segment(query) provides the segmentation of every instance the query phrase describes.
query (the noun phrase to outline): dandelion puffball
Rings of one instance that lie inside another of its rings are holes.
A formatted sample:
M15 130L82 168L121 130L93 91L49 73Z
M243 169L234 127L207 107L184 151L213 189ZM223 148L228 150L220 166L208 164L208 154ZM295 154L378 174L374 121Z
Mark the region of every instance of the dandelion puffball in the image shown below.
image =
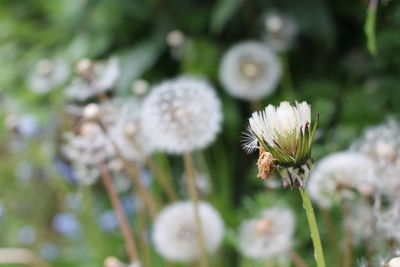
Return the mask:
M393 258L389 261L388 266L391 267L400 267L400 257L396 257L394 258Z
M34 92L40 94L44 94L61 85L66 81L70 73L68 65L62 60L42 59L36 65L33 73L29 81L29 88Z
M266 32L265 39L266 43L272 48L276 51L285 51L291 48L293 44L293 40L296 35L298 31L298 28L294 21L289 17L281 14L277 12L269 12L265 17L264 24Z
M221 82L227 91L234 96L246 100L257 100L272 94L275 91L281 76L281 65L278 58L271 49L262 43L254 41L247 41L234 46L223 56L220 67L220 78Z
M161 211L154 222L153 239L156 250L165 258L170 261L189 262L197 259L200 252L198 246L195 221L194 207L191 201L181 201L167 206ZM222 241L224 233L224 227L223 222L218 212L209 204L205 202L200 202L198 206L204 240L205 248L208 253L213 253L218 249Z
M88 59L83 59L78 62L76 67L78 72L79 76L74 78L70 86L65 91L66 96L72 99L82 101L112 89L114 87L120 72L119 69L119 63L117 57L113 57L108 60L103 62L95 62Z
M315 170L311 173L308 185L308 190L311 198L317 202L319 206L327 208L331 206L333 203L337 203L343 199L353 199L356 192L361 193L363 195L371 195L375 189L375 181L374 183L375 173L374 162L367 157L361 154L353 152L338 152L327 156L319 161Z
M114 108L114 117L108 131L108 134L125 158L135 161L143 162L148 155L153 151L153 147L147 136L144 132L140 118L142 103L141 99L135 97L131 97L126 99L117 99L111 104Z
M213 88L205 81L197 78L189 77L182 77L164 82L152 89L148 97L144 100L141 117L141 122L143 129L156 149L172 153L182 153L204 148L212 142L213 142L221 128L222 114L220 101Z
M239 230L239 249L243 255L250 258L257 259L264 259L282 254L287 252L291 249L293 242L293 235L295 224L294 216L292 211L286 208L280 207L274 207L263 210L260 217L256 219L251 219L243 221Z

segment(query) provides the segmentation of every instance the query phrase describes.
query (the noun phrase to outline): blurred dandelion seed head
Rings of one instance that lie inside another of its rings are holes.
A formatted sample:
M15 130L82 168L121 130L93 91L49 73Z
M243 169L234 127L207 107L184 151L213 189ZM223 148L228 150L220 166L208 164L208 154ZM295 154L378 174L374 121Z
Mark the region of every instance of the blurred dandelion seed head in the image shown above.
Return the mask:
M319 206L327 208L335 204L339 203L344 199L355 199L359 193L364 196L371 196L374 192L377 186L375 181L376 171L374 161L362 154L351 152L338 152L329 155L321 159L316 166L316 168L310 176L308 184L308 190L311 198L317 202Z
M276 256L286 252L291 249L293 242L293 235L295 224L294 216L292 211L286 208L278 207L274 207L262 210L260 218L244 220L241 225L239 231L239 249L242 254L253 259L264 259Z
M113 57L103 62L101 61L97 62L86 59L80 60L76 65L78 76L73 79L70 85L66 89L65 93L67 97L79 101L83 101L89 98L113 89L118 78L120 73L119 64L117 57Z
M275 91L281 75L281 65L278 58L276 56L267 46L259 42L253 41L248 41L236 45L227 51L222 59L220 67L220 80L226 90L231 94L236 97L247 100L257 100L272 94Z
M143 79L137 79L139 80L135 80L132 84L132 88L131 88L134 95L139 96L143 96L147 94L149 90L150 86L149 82Z
M167 206L160 212L154 224L153 235L153 239L156 250L165 258L172 261L187 262L191 262L199 257L199 251L195 223L193 204L189 201L181 201ZM199 212L203 227L202 229L204 238L206 251L211 254L218 249L222 241L224 233L224 225L220 215L213 206L205 202L199 202Z
M148 136L151 143L155 148L159 150L177 154L204 148L214 141L221 128L222 117L221 104L219 99L211 85L204 80L192 77L182 77L164 82L152 89L148 96L144 101L141 117L141 121L144 131Z
M266 15L264 20L265 34L265 40L268 45L276 51L284 51L288 50L293 46L293 42L298 32L298 28L296 24L293 19L288 16L286 16L274 11L275 12L270 12Z
M30 90L36 93L40 94L44 94L60 86L65 83L68 78L70 74L70 70L66 62L59 59L43 59L38 61L32 74L29 79L28 83Z
M389 261L388 266L389 267L400 267L400 257L396 257L394 258L393 258Z

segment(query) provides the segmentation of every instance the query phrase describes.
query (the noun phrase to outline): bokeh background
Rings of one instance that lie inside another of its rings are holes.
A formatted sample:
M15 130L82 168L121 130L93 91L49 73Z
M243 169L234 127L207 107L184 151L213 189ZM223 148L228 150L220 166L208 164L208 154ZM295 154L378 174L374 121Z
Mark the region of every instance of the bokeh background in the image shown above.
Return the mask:
M398 118L400 114L400 56L400 5L398 1L380 1L378 5L376 33L377 54L373 56L368 50L364 27L369 2L362 0L353 1L289 0L270 1L248 0L167 0L0 0L0 154L0 247L23 247L33 251L52 266L102 266L105 257L113 255L127 262L122 239L115 216L101 182L86 187L74 180L74 170L61 153L62 133L71 129L71 120L65 107L76 103L65 96L65 89L76 74L74 66L81 59L105 60L114 56L118 58L120 66L119 76L112 90L107 92L108 97L125 97L133 95L132 84L139 79L147 81L150 86L182 74L199 75L208 79L215 89L223 105L222 129L217 138L208 148L193 155L201 162L205 163L212 189L207 198L218 210L223 217L226 229L223 244L215 257L214 266L273 266L240 256L237 250L237 229L243 219L255 214L263 207L283 202L296 213L295 249L313 267L312 245L300 198L295 190L265 187L263 180L257 179L257 154L249 155L242 151L241 138L255 104L235 98L229 94L219 80L220 61L227 49L238 43L248 40L265 40L265 15L274 10L291 17L298 31L291 43L291 48L278 54L283 66L282 78L275 92L259 101L259 107L284 101L306 101L312 105L313 116L320 112L319 129L313 151L314 158L318 159L330 153L346 149L369 126L384 122L389 117ZM64 82L46 93L38 93L32 90L31 78L39 61L47 58L60 58L66 63L70 71ZM178 192L182 192L182 159L178 156L155 153L153 159L170 173ZM134 229L137 229L135 195L131 189L120 194ZM335 206L329 211L337 228L335 234L340 241L344 236L340 207ZM353 267L366 253L366 247L362 244L354 248ZM142 168L151 189L156 195L161 189L152 183L152 173ZM165 266L159 255L151 249L152 266ZM334 266L335 255L327 244L326 255L328 266ZM327 228L321 225L322 238L326 244ZM171 41L171 31L178 35L178 45ZM150 224L145 227L144 235L149 235ZM94 100L79 101L82 106Z

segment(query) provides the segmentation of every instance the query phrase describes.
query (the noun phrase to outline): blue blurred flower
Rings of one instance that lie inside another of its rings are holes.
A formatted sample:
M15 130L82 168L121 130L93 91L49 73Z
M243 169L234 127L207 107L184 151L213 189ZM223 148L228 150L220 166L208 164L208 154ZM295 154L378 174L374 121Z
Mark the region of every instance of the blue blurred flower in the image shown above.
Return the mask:
M3 217L4 213L4 207L1 201L0 202L0 219Z
M118 221L115 213L114 210L110 210L101 214L99 218L99 223L101 227L103 230L108 232L112 231L117 228L118 224Z
M132 214L137 210L139 205L140 205L140 200L135 196L137 195L130 193L132 194L123 195L121 199L122 204L126 213L130 215L131 214Z
M55 167L61 175L62 179L63 178L67 181L73 184L76 184L77 182L75 174L72 166L66 162L66 161L59 157L57 157L54 159L54 163Z
M20 243L24 245L28 245L33 243L36 239L36 233L35 229L31 226L24 226L18 231L17 238Z
M52 225L54 230L67 237L74 238L79 236L80 232L80 225L78 221L76 219L75 215L68 213L58 213L53 219Z
M76 193L69 193L65 196L64 200L66 204L70 209L74 210L78 210L82 203L80 198L78 197Z
M153 175L151 171L149 169L145 168L141 168L140 173L140 178L142 182L145 187L150 187L153 179Z
M34 115L30 114L26 114L19 118L17 126L18 131L22 136L27 138L31 138L38 134L40 127L37 119Z
M39 252L39 253L43 259L50 261L52 261L58 258L60 253L60 248L57 244L50 242L46 242L40 247Z

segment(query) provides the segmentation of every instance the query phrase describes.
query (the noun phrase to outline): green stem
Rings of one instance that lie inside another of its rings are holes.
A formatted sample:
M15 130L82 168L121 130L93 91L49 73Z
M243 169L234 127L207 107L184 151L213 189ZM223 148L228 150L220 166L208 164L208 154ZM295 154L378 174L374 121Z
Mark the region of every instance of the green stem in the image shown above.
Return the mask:
M376 27L376 15L378 0L370 0L369 6L367 10L367 15L364 27L364 29L367 39L367 46L369 51L372 55L376 55L377 52L376 37L375 31Z
M299 189L303 202L303 208L305 209L309 226L313 243L314 249L314 255L317 265L317 267L326 267L325 263L322 244L321 243L319 232L315 216L311 202L309 197L306 191L302 189Z

